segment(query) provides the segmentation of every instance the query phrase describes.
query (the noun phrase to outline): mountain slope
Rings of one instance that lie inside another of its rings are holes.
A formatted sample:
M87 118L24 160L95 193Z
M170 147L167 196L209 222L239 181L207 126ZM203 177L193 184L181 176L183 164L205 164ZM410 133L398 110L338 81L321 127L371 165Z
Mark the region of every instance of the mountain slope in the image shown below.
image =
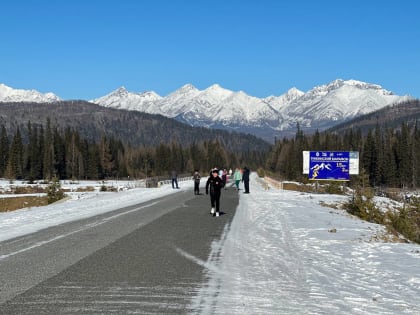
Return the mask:
M328 129L328 131L339 133L343 133L351 129L355 130L360 129L362 134L366 134L369 130L373 130L378 126L384 128L388 128L395 129L400 128L402 123L407 124L410 126L414 126L420 122L420 100L410 100L385 107L373 112L357 117Z
M48 118L53 125L63 129L68 127L78 131L84 138L97 141L104 135L118 139L125 143L136 146L145 145L157 146L161 143L170 143L174 141L184 146L203 141L212 141L217 139L223 144L231 148L235 152L252 150L265 151L270 147L269 143L252 135L241 134L224 130L214 130L201 127L193 127L160 115L155 115L134 111L108 108L84 101L64 101L53 103L0 103L0 125L4 125L9 134L18 128L25 131L29 121L34 126L45 125Z

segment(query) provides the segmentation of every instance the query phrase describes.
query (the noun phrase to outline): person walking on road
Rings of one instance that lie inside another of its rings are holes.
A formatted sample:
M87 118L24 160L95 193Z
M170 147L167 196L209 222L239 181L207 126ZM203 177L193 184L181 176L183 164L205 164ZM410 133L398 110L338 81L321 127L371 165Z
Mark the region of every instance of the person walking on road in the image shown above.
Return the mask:
M213 169L211 174L208 179L206 183L206 192L207 196L210 192L211 209L210 213L214 216L219 216L220 214L220 203L221 191L223 187L223 183L222 179L218 176L218 171L217 169Z
M239 191L239 185L242 179L242 173L240 169L238 168L236 168L234 173L233 176L235 185L237 190Z
M244 184L244 192L245 194L249 194L249 182L250 170L245 166L243 170L243 173L242 180Z
M179 189L178 184L177 178L178 176L177 172L174 170L171 171L172 184L172 188L174 189L176 189L174 188Z
M195 195L199 195L200 194L199 192L199 188L201 177L201 176L198 170L195 170L193 177L194 183L194 193Z

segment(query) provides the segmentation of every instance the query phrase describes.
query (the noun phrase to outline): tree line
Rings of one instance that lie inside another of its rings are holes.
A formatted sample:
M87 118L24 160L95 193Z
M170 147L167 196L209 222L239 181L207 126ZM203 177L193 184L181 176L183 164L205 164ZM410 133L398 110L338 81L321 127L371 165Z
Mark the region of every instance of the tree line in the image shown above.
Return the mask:
M5 126L0 124L0 177L10 179L24 179L29 181L58 179L88 179L93 180L127 178L135 179L158 176L167 176L173 168L179 173L190 174L196 169L202 172L206 172L215 166L222 167L238 167L246 165L255 169L265 164L266 152L256 150L252 151L236 151L232 148L225 145L221 139L207 140L198 141L186 146L174 141L151 146L144 145L134 146L125 143L118 139L103 134L99 141L89 140L81 136L79 132L69 127L63 129L52 125L48 118L45 125L34 125L29 121L25 127L19 127L9 135Z
M302 151L359 151L359 172L368 175L368 184L372 187L418 188L420 184L420 131L417 124L411 125L403 121L399 128L389 128L377 125L373 130L370 130L364 135L359 128L355 130L350 128L341 133L336 133L327 131L321 132L317 131L311 135L305 135L298 125L295 137L290 139L276 140L274 145L266 160L265 169L271 173L283 179L305 181L305 175L302 174L303 160Z
M380 125L364 134L358 129L349 129L341 133L325 131L307 135L297 126L295 137L276 140L270 151L253 150L243 151L225 145L221 139L198 141L186 146L175 141L153 145L132 146L117 139L103 135L99 141L83 138L78 131L68 127L61 129L47 119L46 124L33 126L30 121L25 128L17 128L13 134L8 134L4 125L0 125L0 177L11 179L22 179L33 180L57 178L62 179L73 179L140 178L158 176L167 176L172 169L176 169L179 173L192 173L195 169L206 172L214 166L230 168L247 166L254 170L261 169L285 180L305 181L306 175L302 174L303 159L302 152L319 150L332 151L359 151L360 172L368 175L368 184L373 187L388 187L415 188L420 186L420 131L417 124L411 125L402 122L399 128L387 128Z

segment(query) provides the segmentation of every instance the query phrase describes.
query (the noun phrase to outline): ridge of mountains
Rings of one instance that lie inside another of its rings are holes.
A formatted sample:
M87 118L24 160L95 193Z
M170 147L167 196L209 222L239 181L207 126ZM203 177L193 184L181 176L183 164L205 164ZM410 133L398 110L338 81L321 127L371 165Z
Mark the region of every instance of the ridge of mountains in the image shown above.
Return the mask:
M359 130L363 135L367 135L369 131L373 131L380 127L383 130L389 129L394 130L401 130L402 123L414 129L420 121L420 99L412 99L407 101L387 106L375 111L352 119L336 125L328 129L328 132L333 132L337 134L343 134L349 130Z
M211 142L216 140L224 146L231 148L233 152L245 152L250 151L265 152L270 148L271 144L251 134L245 134L216 129L190 126L167 117L139 112L109 108L81 100L72 100L47 103L25 102L20 103L12 102L0 102L0 125L5 127L7 134L14 134L19 128L22 138L26 143L29 136L26 132L30 123L32 130L41 127L45 130L49 122L52 128L56 128L61 131L72 130L78 131L82 138L97 143L104 137L118 140L125 144L137 147L146 146L151 146L155 147L161 144L176 144L185 147L203 142Z
M337 79L327 84L315 87L306 92L301 91L296 88L292 88L282 95L262 98L251 96L242 91L232 91L215 84L203 90L199 90L191 84L187 84L168 95L163 97L153 91L139 92L131 92L121 87L104 96L89 101L104 107L134 111L152 114L157 114L174 119L192 126L232 130L243 133L249 133L271 142L276 138L295 135L297 123L303 131L310 133L316 130L325 130L356 117L370 113L392 104L403 102L414 98L407 96L398 96L378 85L354 80L347 80ZM25 101L36 102L55 102L61 98L51 93L44 94L44 99L41 93L35 91L15 90L0 84L0 102L10 101L21 102Z
M9 87L4 84L0 83L0 102L26 102L45 103L56 102L61 100L61 98L51 92L47 93L41 93L37 91L32 89L33 90L16 89Z

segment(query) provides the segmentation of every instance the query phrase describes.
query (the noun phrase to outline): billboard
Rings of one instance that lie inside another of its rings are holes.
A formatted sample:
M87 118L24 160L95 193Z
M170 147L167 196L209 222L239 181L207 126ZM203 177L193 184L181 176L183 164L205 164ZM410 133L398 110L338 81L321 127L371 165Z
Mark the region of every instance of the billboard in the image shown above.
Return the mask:
M349 151L349 175L358 175L359 173L359 152L357 151ZM303 174L309 174L310 170L310 155L311 151L303 151ZM325 151L313 151L316 152L325 152ZM327 151L326 152L330 152L331 151Z
M350 152L340 151L310 151L308 160L309 164L308 167L309 167L308 176L310 180L331 180L346 181L350 180Z

